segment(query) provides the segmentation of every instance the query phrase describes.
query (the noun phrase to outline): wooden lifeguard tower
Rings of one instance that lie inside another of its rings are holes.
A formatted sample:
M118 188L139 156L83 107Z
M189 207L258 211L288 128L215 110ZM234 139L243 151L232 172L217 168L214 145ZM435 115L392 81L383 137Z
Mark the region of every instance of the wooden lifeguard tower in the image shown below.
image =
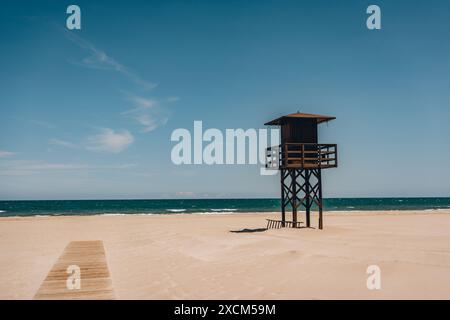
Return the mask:
M321 174L322 169L337 167L337 144L318 144L318 125L335 119L335 117L303 113L298 112L283 116L268 122L264 125L271 125L280 126L281 145L267 148L266 157L266 168L280 170L281 176L281 221L269 221L268 227L273 226L283 227L287 226L298 227L297 214L299 208L304 206L306 214L306 227L311 227L310 214L312 206L316 203L319 213L319 220L318 225L319 229L323 229L322 181ZM289 204L292 209L292 221L286 221L286 208Z

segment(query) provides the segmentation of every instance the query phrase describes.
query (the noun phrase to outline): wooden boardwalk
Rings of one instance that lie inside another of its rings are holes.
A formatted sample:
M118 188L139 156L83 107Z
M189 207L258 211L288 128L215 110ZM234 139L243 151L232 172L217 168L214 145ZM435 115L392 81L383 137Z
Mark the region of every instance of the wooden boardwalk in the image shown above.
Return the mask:
M62 254L53 266L37 292L34 299L48 300L53 299L114 299L114 294L103 245L103 241L74 241L69 243ZM79 270L79 277L75 274Z
M293 228L299 228L303 227L300 225L304 223L302 222L284 221L285 222L278 220L266 219L267 221L267 225L266 229L278 229L286 227Z

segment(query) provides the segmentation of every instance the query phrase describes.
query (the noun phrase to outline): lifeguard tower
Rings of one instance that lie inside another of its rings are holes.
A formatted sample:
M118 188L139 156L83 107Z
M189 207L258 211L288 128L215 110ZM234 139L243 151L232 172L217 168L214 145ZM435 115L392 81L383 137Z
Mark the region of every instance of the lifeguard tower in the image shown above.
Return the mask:
M264 125L280 126L281 145L267 148L266 159L266 168L280 170L281 180L281 221L268 220L268 227L299 227L302 222L298 222L297 215L299 208L305 208L306 218L306 227L311 227L310 211L313 205L317 206L319 214L318 228L323 229L322 179L320 170L337 167L337 144L318 144L318 125L335 119L335 117L297 112L283 116L268 122ZM286 209L289 204L292 209L292 221L286 221Z

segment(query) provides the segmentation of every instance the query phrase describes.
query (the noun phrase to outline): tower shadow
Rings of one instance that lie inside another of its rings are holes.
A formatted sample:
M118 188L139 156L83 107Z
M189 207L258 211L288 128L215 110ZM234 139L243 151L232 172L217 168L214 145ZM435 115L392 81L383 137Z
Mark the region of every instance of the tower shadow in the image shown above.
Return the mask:
M263 232L268 230L265 228L256 228L252 229L244 228L245 229L235 230L230 230L231 233L248 233Z

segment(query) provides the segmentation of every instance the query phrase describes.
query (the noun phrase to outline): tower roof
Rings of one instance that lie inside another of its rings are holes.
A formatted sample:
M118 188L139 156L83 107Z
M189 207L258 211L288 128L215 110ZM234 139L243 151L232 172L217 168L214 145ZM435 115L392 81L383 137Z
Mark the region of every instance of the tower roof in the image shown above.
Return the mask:
M304 113L296 112L298 113L294 113L279 117L264 124L267 125L280 125L284 123L287 119L297 118L316 119L317 123L317 124L330 121L336 119L336 117L328 116L324 115L320 115Z

